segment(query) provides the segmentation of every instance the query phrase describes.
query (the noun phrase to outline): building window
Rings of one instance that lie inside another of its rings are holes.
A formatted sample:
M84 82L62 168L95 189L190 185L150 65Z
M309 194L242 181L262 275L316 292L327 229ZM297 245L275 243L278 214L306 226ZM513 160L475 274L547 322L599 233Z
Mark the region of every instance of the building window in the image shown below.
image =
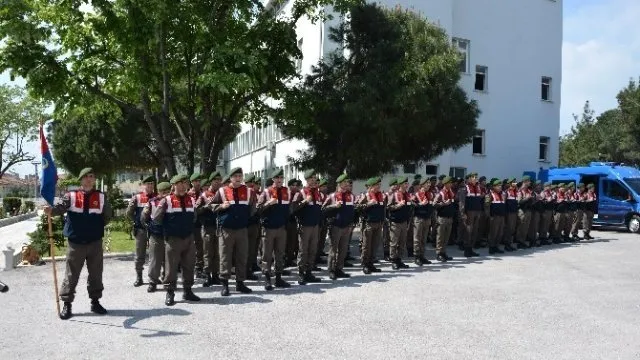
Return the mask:
M541 136L539 139L539 161L548 161L548 157L549 143L550 138L545 136Z
M542 77L541 82L541 99L544 101L551 101L551 83L552 79L549 77Z
M464 178L466 174L466 168L462 167L450 167L449 175L450 177L459 178Z
M484 155L484 142L485 130L476 130L476 132L472 140L472 151L473 155Z
M476 65L475 86L475 90L484 92L487 91L488 71L488 67L484 66Z
M461 56L459 67L460 72L467 73L469 72L469 53L470 41L458 38L453 38L453 46L457 49Z
M403 173L408 174L415 174L416 172L416 165L415 163L411 163L403 166Z
M427 164L425 168L425 173L428 175L437 175L438 167L439 166L435 165Z
M302 54L301 57L296 59L296 64L295 62L296 68L296 72L300 73L302 69ZM302 53L303 40L302 38L298 40L297 45L298 48L301 53Z

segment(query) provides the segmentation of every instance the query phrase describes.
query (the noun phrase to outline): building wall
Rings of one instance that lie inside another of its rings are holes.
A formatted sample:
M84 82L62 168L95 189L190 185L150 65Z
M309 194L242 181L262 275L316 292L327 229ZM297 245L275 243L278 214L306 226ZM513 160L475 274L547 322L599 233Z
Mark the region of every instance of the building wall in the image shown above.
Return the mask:
M468 41L468 62L459 82L470 98L477 101L482 113L478 121L478 129L483 130L481 154L473 154L473 145L466 146L454 152L446 152L428 164L416 164L415 170L399 168L396 174L411 173L428 174L426 165L437 165L436 173L459 176L472 171L491 177L521 176L523 172L557 165L561 82L562 0L528 0L524 1L496 0L377 0L379 4L391 7L399 5L419 12L446 30L451 37ZM327 39L328 29L340 20L336 17L331 24L312 24L305 19L299 21L298 38L303 40L302 74L306 73L324 55L338 47ZM260 150L255 153L229 159L228 167L243 166L258 172L264 165L265 152ZM275 166L286 164L286 155L295 156L297 150L306 147L303 141L277 140ZM476 66L486 66L485 91L475 91ZM542 76L551 78L549 98L542 101ZM542 162L539 157L541 136L549 142ZM451 172L451 167L460 167L459 171Z

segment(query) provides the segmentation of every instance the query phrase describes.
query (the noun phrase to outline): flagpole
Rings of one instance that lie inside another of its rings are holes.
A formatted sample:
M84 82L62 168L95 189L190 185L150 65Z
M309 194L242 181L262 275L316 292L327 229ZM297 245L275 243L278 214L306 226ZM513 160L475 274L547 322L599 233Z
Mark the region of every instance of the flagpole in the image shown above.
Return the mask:
M47 233L49 242L51 259L52 259L52 265L54 288L54 292L56 304L56 309L58 316L60 313L60 304L58 283L57 270L57 266L55 258L55 247L52 226L52 218L50 212L47 216L48 224ZM41 117L40 122L40 135L41 149L44 135L43 123L43 119ZM44 177L45 165L42 166L43 175ZM48 206L52 206L54 204L48 204ZM44 150L42 153L44 157ZM49 202L47 199L47 203Z

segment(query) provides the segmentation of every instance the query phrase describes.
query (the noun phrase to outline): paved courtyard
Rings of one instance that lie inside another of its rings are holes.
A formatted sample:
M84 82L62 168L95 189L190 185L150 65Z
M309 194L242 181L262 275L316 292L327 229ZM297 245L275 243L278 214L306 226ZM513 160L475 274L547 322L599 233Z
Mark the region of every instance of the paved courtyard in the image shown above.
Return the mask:
M204 300L196 304L179 302L173 307L163 306L164 292L146 294L146 286L133 289L133 262L131 258L105 260L105 288L103 304L110 312L106 317L90 314L83 273L74 308L75 317L67 321L59 320L55 311L50 265L0 272L0 280L12 287L8 293L0 294L0 359L408 359L640 359L640 236L615 232L595 232L596 240L572 245L557 245L521 251L503 257L483 257L468 261L450 247L450 253L457 258L453 262L394 272L384 263L382 273L366 276L352 268L353 278L265 293L257 283L249 282L255 293L245 296L234 293L228 298L219 297L219 287L205 289L198 286L195 290ZM60 279L63 271L63 263L58 265Z

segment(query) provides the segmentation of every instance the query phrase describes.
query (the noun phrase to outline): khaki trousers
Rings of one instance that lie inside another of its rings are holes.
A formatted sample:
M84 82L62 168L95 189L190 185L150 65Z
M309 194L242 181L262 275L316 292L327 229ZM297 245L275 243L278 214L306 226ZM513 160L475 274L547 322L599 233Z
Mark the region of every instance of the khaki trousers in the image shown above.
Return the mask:
M90 299L95 300L100 299L104 288L102 280L103 268L103 253L102 240L84 244L80 244L69 242L66 254L66 267L64 277L59 295L62 302L73 302L75 297L75 292L81 271L86 261L88 274L87 289Z
M194 227L193 233L193 237L195 248L195 269L202 270L204 266L204 245L202 235L202 225L198 223Z
M527 238L534 244L537 240L539 236L538 231L539 233L541 218L541 214L538 210L533 210L531 213L531 218L529 226L528 234Z
M583 211L583 232L585 235L589 235L591 231L593 222L594 213L588 210L584 210L586 211Z
M376 248L380 245L382 241L383 231L383 222L366 222L364 230L362 233L362 239L361 260L362 266L369 266L373 264L373 258L375 254Z
M247 253L248 257L247 262L247 274L252 273L251 269L252 269L254 264L257 264L258 248L262 245L260 241L260 224L249 224L247 231L248 235L248 249Z
M275 255L275 274L281 274L285 267L285 254L287 243L287 229L283 226L276 229L265 229L265 237L263 242L262 271L265 274L271 274L271 268L274 261L274 253Z
M572 235L577 236L581 225L584 226L583 223L583 210L577 210L573 219L571 231Z
M508 245L512 245L514 238L515 234L518 215L517 213L507 213L505 217L505 225L503 242L505 246Z
M542 212L542 217L540 225L539 234L540 238L544 239L548 239L550 236L551 229L553 221L553 210L544 210L543 214Z
M149 240L149 264L148 275L150 283L155 284L159 284L161 271L162 266L165 266L165 245L164 236L156 234L151 234Z
M490 223L489 224L489 230L488 243L489 247L497 247L500 241L503 237L503 233L505 228L505 216L490 216L489 219Z
M195 244L193 234L184 238L171 236L166 238L165 251L167 266L167 273L165 278L165 282L171 290L175 290L177 287L177 269L180 264L183 283L183 287L187 289L192 287L194 282L195 254Z
M390 234L391 238L390 247L390 257L392 261L394 260L401 259L403 255L404 248L406 248L406 242L408 230L408 226L407 222L395 222L391 221L390 224Z
M436 248L436 253L441 254L446 253L446 248L450 237L453 224L453 219L444 217L438 217L437 235Z
M464 227L464 232L463 236L464 244L465 248L473 248L476 244L478 237L478 232L480 221L482 215L482 211L467 211L466 214L467 218L466 221L459 220Z
M233 262L235 262L236 281L242 281L246 280L246 268L248 237L247 228L235 229L221 228L219 236L220 268L220 278L226 280L230 279Z
M142 272L146 260L146 256L147 248L149 240L147 233L144 229L135 229L134 227L133 233L134 231L135 245L135 260L134 264L136 272Z
M204 225L203 228L203 233L204 259L204 272L217 276L219 272L220 268L220 262L219 243L217 233L217 227L213 225Z
M330 272L342 271L348 250L351 231L351 226L343 227L338 227L334 225L331 228L331 237L330 248L328 258L328 268Z
M415 258L420 258L424 257L425 250L425 244L427 240L431 223L431 217L425 218L414 217L414 223L413 250Z
M311 271L315 263L319 231L318 226L302 226L300 228L297 265L298 265L299 272L304 272Z

